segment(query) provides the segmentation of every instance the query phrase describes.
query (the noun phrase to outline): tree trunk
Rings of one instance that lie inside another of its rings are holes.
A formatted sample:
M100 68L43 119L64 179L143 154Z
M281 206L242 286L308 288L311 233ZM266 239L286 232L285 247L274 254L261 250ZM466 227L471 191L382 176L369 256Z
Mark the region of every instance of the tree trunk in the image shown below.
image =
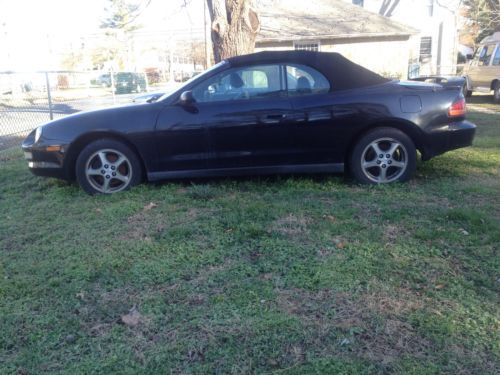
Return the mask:
M252 5L252 0L207 0L208 9L210 14L211 22L211 34L214 57L216 63L226 58L238 55L252 53L254 50L256 36L260 29L260 23L258 15Z
M397 6L399 4L400 0L383 0L379 12L379 14L384 16L387 17L391 17L394 10Z

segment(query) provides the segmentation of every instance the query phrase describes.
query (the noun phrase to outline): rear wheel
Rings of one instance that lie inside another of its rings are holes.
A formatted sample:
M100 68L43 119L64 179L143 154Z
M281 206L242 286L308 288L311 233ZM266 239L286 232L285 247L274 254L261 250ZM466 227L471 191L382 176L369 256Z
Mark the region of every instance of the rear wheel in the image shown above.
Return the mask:
M493 99L494 103L500 104L500 82L496 82L493 87Z
M355 146L350 156L350 168L352 176L360 183L369 184L376 184L408 181L413 175L416 168L416 149L414 143L405 133L393 128L378 128L368 133L361 138Z
M122 191L140 183L142 179L142 169L141 164L137 156L131 149L121 142L110 139L103 139L91 143L85 147L77 158L75 174L79 184L88 194L110 194Z

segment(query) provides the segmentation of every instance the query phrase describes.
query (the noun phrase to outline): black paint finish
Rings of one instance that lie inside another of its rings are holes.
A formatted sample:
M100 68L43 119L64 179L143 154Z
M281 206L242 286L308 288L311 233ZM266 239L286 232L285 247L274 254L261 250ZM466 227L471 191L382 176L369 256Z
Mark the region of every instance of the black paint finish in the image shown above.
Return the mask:
M43 125L41 138L35 143L35 131L28 136L22 146L35 174L70 179L74 176L74 164L80 150L92 140L110 137L120 140L128 145L139 155L149 179L221 175L319 171L341 171L356 140L369 130L382 126L395 127L410 136L425 160L449 150L471 145L476 127L462 118L449 118L447 112L452 103L462 95L459 88L416 82L389 81L335 54L300 51L258 53L227 60L189 81L177 91L152 103L134 104L102 110L75 114ZM180 102L180 96L184 92L192 90L217 74L239 67L267 64L278 64L283 73L286 65L292 63L305 65L323 74L329 81L331 88L329 92L288 95L286 86L276 97L259 97L209 102ZM47 146L61 146L61 150L56 152L46 150Z

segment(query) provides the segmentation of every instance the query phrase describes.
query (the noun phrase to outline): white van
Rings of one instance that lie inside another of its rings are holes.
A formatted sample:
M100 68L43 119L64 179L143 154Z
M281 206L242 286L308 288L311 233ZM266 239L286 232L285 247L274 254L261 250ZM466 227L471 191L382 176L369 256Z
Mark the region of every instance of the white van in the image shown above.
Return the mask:
M471 60L464 70L464 77L466 80L466 84L464 87L464 95L469 96L474 92L484 92L489 93L493 91L495 103L500 103L500 32L497 32L492 35L483 39Z

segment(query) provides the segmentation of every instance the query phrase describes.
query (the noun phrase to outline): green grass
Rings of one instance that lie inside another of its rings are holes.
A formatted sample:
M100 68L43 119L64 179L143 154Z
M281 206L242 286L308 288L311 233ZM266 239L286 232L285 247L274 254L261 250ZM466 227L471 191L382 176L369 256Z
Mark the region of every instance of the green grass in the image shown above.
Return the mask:
M31 176L18 149L0 154L0 374L84 373L171 373L388 374L494 374L497 370L500 348L498 315L500 219L500 129L499 115L472 113L468 117L479 125L475 147L454 151L419 165L413 182L392 186L368 187L354 185L339 176L252 178L197 181L193 184L176 182L143 185L118 195L89 197L73 184Z

